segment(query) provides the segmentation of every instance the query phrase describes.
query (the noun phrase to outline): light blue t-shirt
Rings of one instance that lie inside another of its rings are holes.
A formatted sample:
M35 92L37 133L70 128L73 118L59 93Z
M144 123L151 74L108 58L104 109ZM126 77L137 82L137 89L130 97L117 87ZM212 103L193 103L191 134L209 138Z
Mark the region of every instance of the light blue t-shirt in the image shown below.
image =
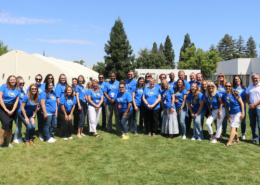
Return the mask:
M117 94L119 91L119 81L112 82L110 81L106 83L105 87L104 92L106 92L110 99L111 99L115 100L117 96ZM111 104L109 100L108 100L105 102L109 105L115 105L115 103Z
M124 92L123 95L120 91L117 95L117 96L116 100L119 113L121 113L121 114L126 112L128 105L128 104L132 102L132 97L130 93L128 92ZM131 111L133 109L131 105L131 107L129 111Z
M19 95L17 96L19 96L19 100L17 108L18 108L18 112L21 112L21 107L23 99L25 95L25 92L24 91L20 89L19 91Z
M242 111L241 109L241 105L240 104L233 94L232 93L228 94L224 93L222 97L223 103L224 101L229 108L229 112L230 114L234 114L238 113ZM240 99L240 94L239 97Z
M56 88L55 89L55 94L57 98L60 98L62 94L63 95L65 92L66 85L57 84Z
M132 87L136 87L137 81L136 79L129 80L129 79L125 81L125 85L126 91L129 91L131 95L132 91L130 91L134 88Z
M130 91L135 92L135 102L136 106L143 106L144 105L142 99L142 97L144 90L142 87L136 89L136 86Z
M25 107L24 107L27 117L30 118L33 114L34 110L35 111L37 104L36 105L35 101L31 100L30 102L28 95L25 95L23 98L22 102L25 103ZM20 112L23 117L23 115L21 111L21 107L19 110L19 114Z
M84 101L82 102L86 102L86 99L84 98L86 95L87 90L85 89L83 85L82 86L78 85L75 87L75 92L78 92L79 94L79 100Z
M103 93L100 89L100 91L95 91L90 89L87 91L87 95L91 97L91 101L95 104L98 105L100 103L101 99L102 95L103 97ZM90 102L88 105L94 107ZM101 106L100 107L101 109Z
M106 83L106 82L103 81L103 83L100 83L98 84L101 91L104 92L105 87ZM103 102L106 102L107 100L105 96L103 96Z
M207 96L207 100L209 105L211 109L211 110L218 109L220 105L218 99L221 98L221 94L218 92L216 92L216 95L212 97L210 94L208 98Z
M171 107L172 100L172 96L170 95L174 94L174 90L170 87L170 88L166 90L162 90L161 93L161 95L163 99L164 109L170 109ZM175 104L174 102L172 108L175 109Z
M199 88L200 90L201 88L201 83L197 82L196 82Z
M149 105L150 105L154 104L160 94L160 90L158 88L154 87L153 89L147 88L146 87L143 94L145 97L145 98ZM160 108L160 103L161 102L157 103L158 104L154 106L153 110L156 110ZM148 109L147 105L145 105L145 108Z
M182 106L184 99L184 95L187 95L188 93L186 89L185 89L181 92L179 91L175 93L175 104L176 108L180 108Z
M192 96L191 92L190 94L189 92L187 99L190 103L192 106L192 110L195 115L198 111L200 106L200 103L198 103L202 100L204 100L203 98L203 94L201 93L198 94L198 97L195 101L195 96Z
M4 103L10 104L14 104L19 94L19 92L16 88L12 89L8 89L7 84L3 84L0 88L0 92L4 93L3 94L2 98L3 98Z
M66 113L68 113L68 115L71 111L71 110L76 103L77 103L76 96L73 96L73 98L69 97L66 99L64 93L62 96L61 94L59 105L58 111L61 112L62 112L61 105L64 105Z
M55 114L56 110L56 109L57 100L55 94L51 93L49 93L49 97L47 97L47 93L46 92L42 92L41 95L41 99L46 100L45 103L46 113L49 114L53 114L51 115ZM43 111L42 112L43 114Z

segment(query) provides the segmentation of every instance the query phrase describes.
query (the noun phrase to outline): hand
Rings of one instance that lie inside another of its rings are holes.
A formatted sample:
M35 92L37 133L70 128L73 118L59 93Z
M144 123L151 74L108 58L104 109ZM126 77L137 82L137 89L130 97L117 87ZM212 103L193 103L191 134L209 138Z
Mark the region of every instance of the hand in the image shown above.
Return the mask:
M68 115L65 115L65 120L69 121L68 120Z
M174 113L174 109L171 107L170 109L170 113L173 114Z
M193 114L191 114L192 118L195 118L195 114L191 113Z
M197 112L194 116L194 118L197 118L198 117Z
M95 107L95 111L96 111L100 108Z
M78 107L78 109L81 111L82 108L80 104Z
M166 115L167 115L167 110L165 110L167 109L163 110L163 114Z
M255 104L249 104L250 109L255 109L256 108Z
M119 112L117 110L116 112L119 117Z
M56 110L55 115L57 119L58 115L57 111Z
M71 119L72 121L72 116L70 114L68 117L69 122Z
M7 110L6 113L7 111L8 116L10 116L14 113L11 111Z
M126 118L128 113L126 111L123 115L123 118Z
M193 108L193 104L191 104L192 109Z
M232 122L232 118L230 117L228 119L230 124Z
M148 107L149 109L153 109L154 106L152 105L148 105Z
M48 116L47 113L43 113L45 114L43 115L45 120L46 120Z
M208 118L213 115L212 114L211 112L210 112L207 118Z
M135 105L134 109L137 113L138 110L138 107L136 106Z
M241 114L240 119L243 120L244 118L244 114L245 113Z
M181 115L182 111L182 109L179 109L179 117Z
M25 118L25 121L28 126L29 124L29 119L27 118Z
M115 100L113 99L111 99L109 100L111 104L114 104Z
M38 106L37 111L39 111L41 107L39 107Z
M218 119L221 119L221 113L222 112L218 111Z
M34 125L35 123L35 118L32 117L31 120L31 124Z

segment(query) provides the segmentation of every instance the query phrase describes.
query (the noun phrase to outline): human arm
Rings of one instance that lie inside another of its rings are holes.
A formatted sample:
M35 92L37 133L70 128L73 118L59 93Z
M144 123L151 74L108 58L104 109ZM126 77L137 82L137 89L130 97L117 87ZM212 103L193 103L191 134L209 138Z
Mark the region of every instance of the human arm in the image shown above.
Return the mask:
M132 105L132 102L129 102L127 108L126 112L123 114L123 118L126 118L129 111Z

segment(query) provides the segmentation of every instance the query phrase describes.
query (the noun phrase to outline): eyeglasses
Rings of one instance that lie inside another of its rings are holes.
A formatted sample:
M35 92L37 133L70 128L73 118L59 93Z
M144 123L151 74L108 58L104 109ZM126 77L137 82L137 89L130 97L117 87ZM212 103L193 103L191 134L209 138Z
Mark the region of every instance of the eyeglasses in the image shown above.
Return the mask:
M42 79L35 78L36 81L42 81Z
M24 85L26 83L19 83L19 85Z
M152 76L145 76L146 78L150 78Z
M232 87L227 85L224 87L228 87L230 88Z
M225 76L222 75L220 76L218 76L218 78L223 77Z
M37 90L37 88L31 88L31 90Z
M132 76L132 74L128 74L128 76Z

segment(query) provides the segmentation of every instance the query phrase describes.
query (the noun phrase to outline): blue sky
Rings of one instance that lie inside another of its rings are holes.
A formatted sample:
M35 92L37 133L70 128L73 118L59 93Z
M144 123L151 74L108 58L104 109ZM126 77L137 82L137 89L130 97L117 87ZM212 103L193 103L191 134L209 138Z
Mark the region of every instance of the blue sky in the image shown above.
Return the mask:
M154 42L160 43L164 43L167 35L169 35L173 44L173 48L175 52L175 61L178 61L179 53L186 33L190 34L191 40L198 47L207 50L211 44L217 45L220 39L227 33L236 38L241 34L245 41L252 35L258 45L257 50L260 51L259 47L260 41L260 12L259 14L260 1L256 0L190 0L183 1L167 0L158 1L152 0L147 1L141 0L124 1L120 0L97 0L93 1L87 0L77 0L71 1L51 0L40 1L30 0L13 0L11 1L1 1L0 6L0 39L12 49L22 50L30 54L37 53L42 54L44 49L47 56L70 61L79 60L83 59L87 66L91 66L98 61L104 62L103 56L105 55L104 46L108 39L111 28L118 17L122 19L128 38L136 56L141 48L151 48Z

